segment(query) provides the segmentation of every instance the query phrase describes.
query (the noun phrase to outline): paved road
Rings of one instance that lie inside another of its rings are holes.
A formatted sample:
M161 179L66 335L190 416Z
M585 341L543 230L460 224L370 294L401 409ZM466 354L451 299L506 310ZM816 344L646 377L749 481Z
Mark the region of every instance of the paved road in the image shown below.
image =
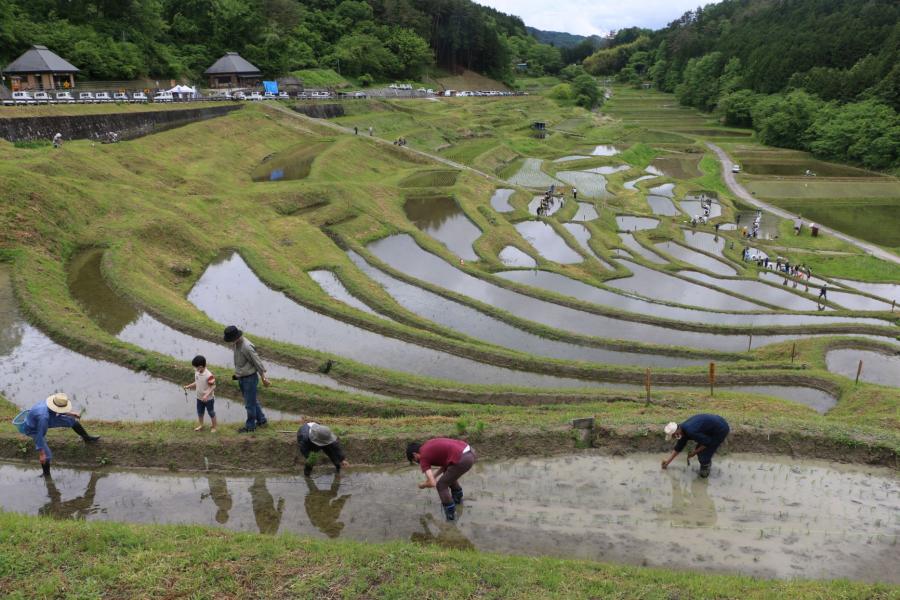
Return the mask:
M798 216L769 204L758 199L747 191L744 187L737 182L732 171L733 162L724 150L714 144L707 142L706 145L716 153L722 165L722 171L725 182L734 194L749 204L758 208L763 209L785 219L795 220ZM825 226L819 225L820 230L859 248L868 254L880 259L900 265L900 257L873 244L855 238Z

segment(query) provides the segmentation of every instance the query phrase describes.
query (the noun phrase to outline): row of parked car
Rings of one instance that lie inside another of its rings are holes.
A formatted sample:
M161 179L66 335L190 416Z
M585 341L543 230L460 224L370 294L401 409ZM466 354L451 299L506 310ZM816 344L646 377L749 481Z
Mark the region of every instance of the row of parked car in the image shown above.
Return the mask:
M143 92L126 93L122 92L80 92L60 91L56 92L36 91L16 91L12 93L12 99L3 100L3 105L44 104L103 103L145 103L150 101L157 102L170 102L175 99L171 92L158 92L150 97Z

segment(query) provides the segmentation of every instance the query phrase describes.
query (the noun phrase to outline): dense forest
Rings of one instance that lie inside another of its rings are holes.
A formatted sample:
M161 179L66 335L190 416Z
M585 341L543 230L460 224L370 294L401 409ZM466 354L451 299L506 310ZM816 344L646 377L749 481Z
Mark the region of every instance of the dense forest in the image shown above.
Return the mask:
M682 104L718 113L727 125L754 127L764 143L811 151L823 158L852 162L876 169L900 168L900 7L896 0L725 0L720 3L690 11L658 32L635 29L584 60L585 69L596 75L615 75L620 81L635 83L650 81L663 91L674 92Z
M0 65L7 64L32 44L44 44L80 68L86 79L125 80L144 76L196 78L226 51L237 51L271 77L302 68L329 67L351 77L367 75L375 79L416 78L432 65L451 70L466 68L503 80L511 79L513 62L529 61L535 73L556 72L563 66L560 51L529 36L521 19L463 0L0 0Z

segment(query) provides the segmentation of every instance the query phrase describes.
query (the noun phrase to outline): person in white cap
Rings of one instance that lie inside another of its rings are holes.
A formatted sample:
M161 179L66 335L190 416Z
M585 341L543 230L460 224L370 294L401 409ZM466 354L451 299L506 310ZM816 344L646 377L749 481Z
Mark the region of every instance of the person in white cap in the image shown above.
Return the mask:
M349 465L337 436L326 426L311 421L303 424L297 432L297 441L300 452L306 461L304 468L304 476L310 476L314 465L309 460L310 453L322 451L327 455L334 465L337 473L341 472L341 468Z
M689 440L693 440L696 445L693 451L689 454L688 458L698 456L700 463L700 477L704 478L709 477L712 457L730 432L730 428L727 422L723 417L712 414L699 414L691 417L679 425L674 422L668 423L664 429L667 440L677 439L676 444L668 458L662 461L662 468L666 469L669 465L684 448Z
M46 441L45 437L49 428L72 428L85 442L92 443L100 440L99 436L92 436L87 433L79 421L80 413L74 411L71 403L67 395L63 393L55 393L42 402L37 403L29 410L24 422L19 428L20 432L34 439L44 476L49 478L52 453Z

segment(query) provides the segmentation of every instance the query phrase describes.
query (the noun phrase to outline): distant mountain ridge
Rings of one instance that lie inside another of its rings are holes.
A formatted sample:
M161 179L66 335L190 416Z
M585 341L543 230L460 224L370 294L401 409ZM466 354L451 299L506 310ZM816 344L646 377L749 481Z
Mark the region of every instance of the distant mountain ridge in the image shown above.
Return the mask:
M526 31L540 42L546 44L552 45L558 48L572 48L586 40L591 40L595 47L600 47L601 38L595 35L589 36L585 36L564 32L548 31L526 26Z

